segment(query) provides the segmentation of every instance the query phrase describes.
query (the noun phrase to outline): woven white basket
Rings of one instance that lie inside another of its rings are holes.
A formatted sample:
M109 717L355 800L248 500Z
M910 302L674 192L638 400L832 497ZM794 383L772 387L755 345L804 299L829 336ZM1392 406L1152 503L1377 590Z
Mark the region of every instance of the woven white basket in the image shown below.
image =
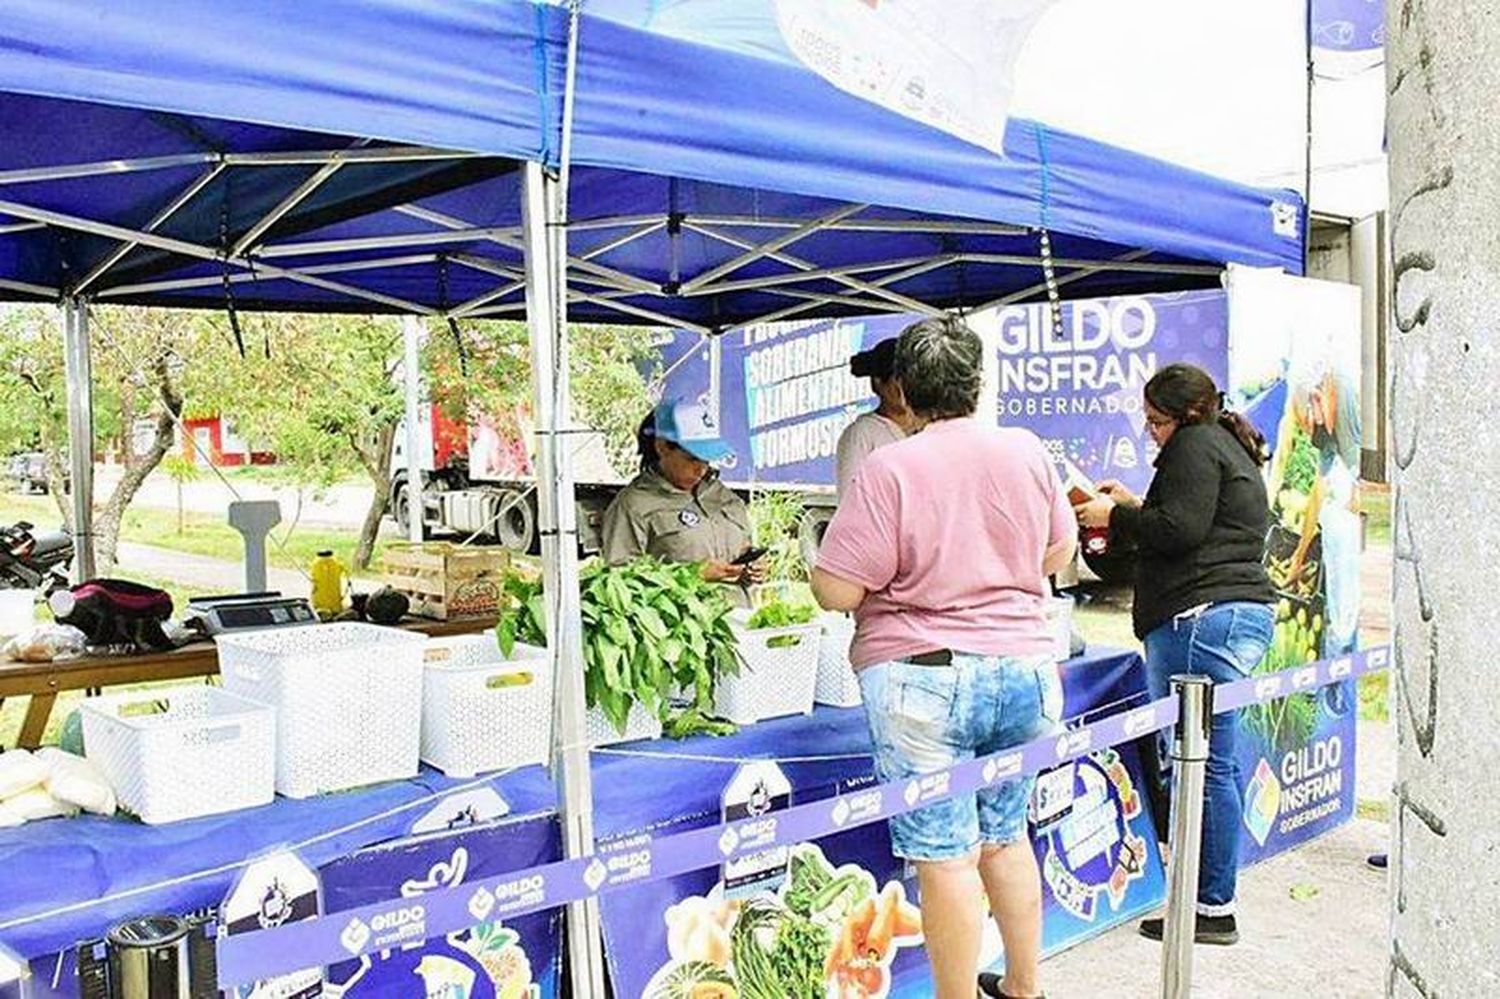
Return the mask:
M819 645L817 675L814 698L816 703L838 707L854 707L862 704L859 684L850 662L849 651L854 631L854 622L851 617L840 614L823 614L820 619L822 630Z
M1048 629L1053 645L1052 653L1058 662L1070 659L1071 649L1072 623L1075 604L1071 597L1056 596L1047 598L1046 607Z
M637 704L632 704L626 720L626 729L623 734L608 720L602 711L597 708L588 709L585 717L587 738L590 746L596 748L631 741L660 739L663 733L663 727L656 715Z
M739 677L721 677L716 686L715 713L737 724L750 724L765 719L812 712L817 677L821 624L817 622L779 628L747 629L750 611L740 609L730 613L730 621L743 662ZM775 648L771 643L778 638L793 643Z
M275 715L273 709L206 685L92 697L81 704L81 719L87 758L100 769L122 806L148 824L159 824L268 804L274 797L275 749Z
M550 755L553 710L550 662L546 649L517 642L509 659L504 658L492 633L432 639L425 650L421 737L421 759L452 777L466 777L485 772L547 762Z
M225 689L277 708L276 791L295 799L383 781L413 777L418 771L422 712L423 658L426 635L355 622L219 635L216 641Z

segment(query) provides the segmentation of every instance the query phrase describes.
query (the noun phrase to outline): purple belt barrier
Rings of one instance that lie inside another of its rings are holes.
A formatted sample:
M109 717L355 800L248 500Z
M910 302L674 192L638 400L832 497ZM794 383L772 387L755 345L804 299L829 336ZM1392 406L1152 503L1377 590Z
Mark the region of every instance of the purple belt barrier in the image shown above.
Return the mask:
M280 927L220 938L217 943L220 987L229 988L305 968L331 964L466 929L480 922L512 918L534 911L558 907L629 884L650 881L720 864L732 857L814 839L895 816L1011 778L1032 775L1065 762L1172 726L1176 720L1176 697L1168 697L1010 749L903 782L876 785L774 813L655 839L647 832L613 843L593 856L551 863L485 880L355 908ZM1391 650L1384 646L1215 687L1214 709L1218 714L1387 668Z

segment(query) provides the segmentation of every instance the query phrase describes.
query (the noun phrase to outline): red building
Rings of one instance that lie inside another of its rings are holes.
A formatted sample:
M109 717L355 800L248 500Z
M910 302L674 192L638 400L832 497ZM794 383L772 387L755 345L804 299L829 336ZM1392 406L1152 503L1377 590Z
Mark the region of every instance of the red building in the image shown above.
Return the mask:
M183 457L198 463L208 461L215 466L230 467L274 464L276 460L274 453L254 449L235 433L232 422L216 415L183 420L184 432L179 434L181 451Z

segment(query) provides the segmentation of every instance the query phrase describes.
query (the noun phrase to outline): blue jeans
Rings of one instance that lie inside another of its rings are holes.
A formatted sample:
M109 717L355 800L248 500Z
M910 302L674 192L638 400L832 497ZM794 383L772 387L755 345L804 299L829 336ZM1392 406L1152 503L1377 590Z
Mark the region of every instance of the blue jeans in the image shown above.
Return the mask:
M1232 602L1211 605L1198 612L1186 612L1152 630L1145 638L1147 684L1153 699L1168 696L1171 676L1180 673L1207 675L1215 684L1233 682L1249 674L1263 658L1272 640L1273 608L1258 603ZM1207 916L1232 914L1234 907L1243 798L1241 775L1235 752L1238 712L1227 712L1213 717L1207 765L1197 912Z
M876 773L882 782L907 780L1045 736L1056 729L1062 714L1062 692L1056 664L1050 656L1005 657L956 654L950 666L923 666L895 660L863 667L858 675L872 740ZM1025 836L1027 809L1034 778L1003 779L973 794L961 795L888 820L895 855L916 861L941 861L965 856L982 843L1010 843Z

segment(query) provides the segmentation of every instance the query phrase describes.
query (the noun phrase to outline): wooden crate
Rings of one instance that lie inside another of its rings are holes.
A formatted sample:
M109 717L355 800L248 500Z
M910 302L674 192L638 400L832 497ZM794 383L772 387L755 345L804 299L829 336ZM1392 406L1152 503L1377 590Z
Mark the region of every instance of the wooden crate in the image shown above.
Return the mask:
M383 561L386 583L409 596L412 614L444 620L486 617L497 613L499 598L509 564L509 556L505 549L492 546L461 546L448 542L427 542L420 545L409 543L392 544L385 552Z

